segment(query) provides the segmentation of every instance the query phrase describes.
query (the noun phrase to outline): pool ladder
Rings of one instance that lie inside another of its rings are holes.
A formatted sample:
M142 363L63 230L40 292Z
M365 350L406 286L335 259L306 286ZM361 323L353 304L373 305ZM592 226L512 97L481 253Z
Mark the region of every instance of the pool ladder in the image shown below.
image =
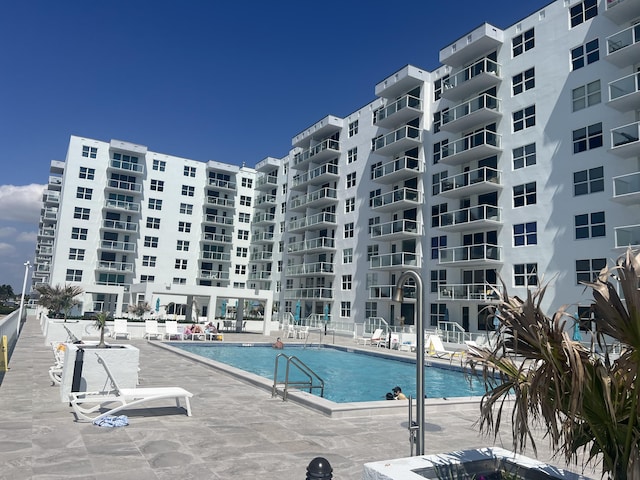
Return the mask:
M312 370L303 362L295 356L289 356L283 353L279 353L275 358L274 381L272 391L272 397L278 396L278 385L283 386L282 393L283 397L283 401L287 401L288 391L290 387L301 389L306 389L312 394L314 389L320 389L320 396L323 397L324 393L324 381ZM284 382L278 382L278 370L281 357L286 359L286 369ZM306 380L298 381L290 381L289 376L291 369L292 366L303 374ZM314 380L318 382L314 385Z

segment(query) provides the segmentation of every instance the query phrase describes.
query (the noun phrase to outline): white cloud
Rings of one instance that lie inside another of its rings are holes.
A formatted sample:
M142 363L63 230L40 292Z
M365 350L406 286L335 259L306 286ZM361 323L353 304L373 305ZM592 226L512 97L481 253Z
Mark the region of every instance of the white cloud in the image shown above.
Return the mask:
M38 184L31 184L23 186L5 185L0 185L0 221L10 221L37 224L39 220L42 203L42 196L46 186Z

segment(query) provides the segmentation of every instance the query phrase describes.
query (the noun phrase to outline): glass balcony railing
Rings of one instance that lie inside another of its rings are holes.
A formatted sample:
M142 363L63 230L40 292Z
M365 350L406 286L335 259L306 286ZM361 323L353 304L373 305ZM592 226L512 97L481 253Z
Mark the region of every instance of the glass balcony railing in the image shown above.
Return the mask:
M323 212L313 215L300 219L291 222L289 226L289 230L294 230L313 226L318 224L322 224L326 223L331 224L335 224L337 223L335 214L326 212Z
M293 164L294 166L312 159L317 156L323 152L327 152L333 154L339 154L340 146L339 141L331 139L326 139L317 145L313 147L295 155Z
M224 216L220 215L206 214L204 220L205 222L223 225L233 225L234 221L232 217Z
M609 83L609 101L613 101L635 93L640 92L640 72L636 72L616 80Z
M409 188L401 188L388 193L376 196L370 199L372 208L377 208L397 204L403 202L409 202L417 204L421 203L421 193L417 190Z
M611 130L611 134L612 148L621 147L633 143L640 141L640 122L636 122L631 124L630 124L616 128Z
M277 186L278 184L277 180L277 176L271 175L260 175L257 179L256 184L256 188L259 188L265 186Z
M110 179L108 182L108 187L112 189L116 189L123 190L130 192L135 192L140 193L142 190L142 185L137 183L115 180L117 179Z
M300 242L292 243L287 245L287 252L290 253L303 252L317 250L331 250L335 249L335 239L328 237L319 237L317 238L308 240Z
M202 251L201 256L202 259L219 261L222 262L231 262L231 254L223 252L208 251L204 250L206 251Z
M103 227L107 229L123 230L131 232L135 232L138 231L138 224L133 222L129 222L109 219L105 219L103 222Z
M227 280L229 280L229 273L227 272L218 271L210 270L200 270L199 277L199 278L204 279Z
M333 274L334 270L332 263L324 262L317 262L315 263L307 263L299 265L291 265L286 268L286 274L289 275L294 276L312 274Z
M127 161L112 159L109 165L111 168L116 169L123 170L136 173L144 173L144 165Z
M398 252L394 253L375 255L370 258L370 268L374 269L402 267L403 268L417 268L421 267L421 259L419 255L409 252Z
M635 172L635 173L624 175L618 176L613 178L614 192L614 198L621 197L636 194L640 194L640 172Z
M408 108L419 110L421 109L421 102L419 98L410 95L406 95L388 105L375 110L373 114L373 123L376 124L393 115L399 111Z
M215 196L207 196L207 204L212 205L214 205L222 207L232 208L235 206L235 202L233 199L223 198Z
M421 225L415 220L404 219L370 226L370 234L371 238L375 238L400 234L414 234L419 235L422 229Z
M485 182L489 182L500 185L501 179L500 171L489 167L482 167L442 179L439 184L439 193L446 192Z
M226 243L232 243L233 239L232 235L221 234L213 233L204 233L202 236L202 240L207 242Z
M395 285L378 285L369 287L369 299L373 300L377 299L382 300L389 300L393 299L394 294L395 290Z
M487 58L484 58L450 76L442 82L445 90L457 87L468 81L476 76L486 72L500 77L500 65L496 62Z
M442 126L465 117L480 110L485 109L499 111L500 109L500 100L493 96L487 94L483 94L443 112L442 115Z
M311 181L315 178L321 177L327 175L334 176L338 176L338 166L334 164L324 164L303 174L294 176L292 183L292 188L305 184Z
M337 201L337 190L332 188L326 187L306 195L301 195L292 199L291 202L291 209L300 208L314 203L323 199L329 199Z
M234 182L229 181L216 178L209 178L208 181L208 185L212 187L215 187L228 190L233 190L234 192L237 188L237 184Z
M107 199L105 202L105 207L114 209L125 210L133 212L140 212L140 204L126 201L111 199Z
M412 139L418 142L420 141L420 129L414 126L406 125L390 133L373 139L372 142L372 151L380 150L404 139Z
M273 252L269 251L258 251L260 252L255 252L250 255L250 261L271 261L273 258Z
M636 247L640 246L640 225L633 225L629 226L623 226L615 228L615 247L617 248Z
M640 23L627 28L617 33L606 38L607 54L610 55L618 51L640 42Z
M271 194L267 194L256 197L255 206L258 207L270 207L276 204L276 196Z
M133 272L134 268L134 264L126 262L102 261L98 261L98 269L103 270L115 271L122 272Z
M445 227L471 223L479 221L490 220L490 221L499 222L501 221L501 209L502 208L490 205L480 205L444 213L439 216L440 227Z
M275 214L267 212L263 212L265 213L257 213L253 216L252 223L252 224L273 223L275 220Z
M446 145L442 146L441 154L442 158L450 157L475 148L480 146L487 145L492 147L501 148L501 136L494 132L487 130L482 130L482 131L466 136Z
M256 232L258 233L254 233L251 237L251 241L254 242L258 242L273 241L274 237L274 233L272 232Z
M497 292L501 292L501 288L497 285L492 285L485 283L481 283L477 284L448 284L439 286L438 295L438 300L460 300L489 302L492 301L498 301L498 297Z
M372 173L372 179L376 180L403 170L409 170L416 174L422 173L423 169L423 163L417 158L407 156L403 156L386 163L374 169Z
M477 244L479 245L461 246L457 247L445 248L439 250L439 263L442 264L464 262L462 263L484 261L501 261L501 247L489 244Z
M132 242L126 242L106 240L101 240L101 249L106 250L119 251L136 252L136 244Z
M311 287L309 288L303 288L299 289L285 290L285 299L329 299L333 298L333 289L329 288L321 287Z

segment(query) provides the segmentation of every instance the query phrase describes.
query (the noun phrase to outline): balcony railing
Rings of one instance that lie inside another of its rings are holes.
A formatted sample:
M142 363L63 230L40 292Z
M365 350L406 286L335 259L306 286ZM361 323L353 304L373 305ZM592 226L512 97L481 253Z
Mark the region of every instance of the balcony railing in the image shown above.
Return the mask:
M271 251L257 251L259 252L255 252L250 255L250 261L269 261L269 262L273 260L273 252Z
M319 207L330 203L335 203L337 200L337 190L332 188L327 187L308 194L298 196L292 199L290 208L294 210L307 207L317 203Z
M638 55L640 48L640 24L636 24L606 38L607 52L607 60L620 67L631 65L637 61Z
M277 176L269 174L270 175L262 175L258 176L256 183L256 188L259 189L262 187L267 186L268 188L275 187L278 185Z
M227 280L229 280L229 273L227 272L218 271L210 270L200 270L199 274L199 278L204 279Z
M207 196L207 204L212 205L220 206L221 207L232 208L235 206L235 202L233 199L223 198L215 196Z
M419 98L411 95L406 95L390 104L375 110L373 114L373 124L380 125L386 119L393 116L400 111L407 109L411 110L408 114L413 117L421 110L421 102Z
M416 236L421 235L422 225L415 220L403 219L385 223L373 225L370 228L370 235L372 239L384 237L400 237L398 238Z
M222 225L233 225L234 221L232 217L224 216L220 215L206 214L204 220L205 222L210 223Z
M106 240L101 240L101 249L106 250L114 251L118 251L135 252L136 250L136 243L132 242L126 242Z
M633 204L640 203L640 172L633 173L619 176L613 178L613 199L619 202L627 204Z
M101 270L105 270L121 272L133 272L134 268L134 264L132 263L125 262L103 261L99 261L97 268Z
M203 233L202 240L206 242L225 243L233 243L233 236L231 235L212 233Z
M411 204L419 205L423 199L421 193L417 190L409 188L401 188L388 193L376 196L371 198L371 208L377 208L392 207L407 202Z
M249 280L254 280L261 281L270 280L272 276L272 272L268 271L263 271L259 272L251 272L247 275Z
M459 124L458 130L464 129L472 125L485 124L489 121L495 119L500 110L500 100L492 95L486 94L482 94L470 100L442 112L442 129L451 130L451 124ZM468 120L463 122L464 118Z
M316 262L314 263L306 263L299 265L292 265L286 267L286 275L292 276L309 275L334 274L334 268L332 263L324 262Z
M285 290L285 299L329 299L333 298L333 289L329 288L321 287L313 287L311 288L303 288L299 289Z
M275 222L275 214L266 212L260 212L253 215L252 224L256 225L265 224L269 224Z
M501 171L488 167L481 167L476 169L452 176L440 180L438 190L439 194L447 195L447 193L462 189L461 194L469 194L470 187L475 186L480 187L481 184L490 183L489 188L494 189L501 184Z
M124 230L130 232L138 232L138 224L133 222L120 221L118 220L105 219L103 222L103 228L107 229Z
M313 183L321 183L326 180L338 177L338 166L330 163L331 164L324 164L309 171L303 174L295 175L292 181L292 188L295 189L295 188L306 184L310 182Z
M396 252L387 254L375 255L370 258L370 268L373 269L398 268L421 268L421 257L415 253L407 252Z
M401 148L410 148L410 144L418 144L420 141L420 129L416 127L408 125L406 125L385 135L372 139L372 151L377 151L384 154L384 150L396 143L401 143ZM409 138L410 143L404 142L402 141Z
M235 191L237 188L237 183L226 180L219 179L215 178L209 178L208 181L208 186L212 187L216 187L222 189Z
M443 96L454 99L463 98L473 91L480 91L485 90L491 86L496 84L500 81L501 71L500 65L496 62L485 57L451 75L443 81Z
M499 207L483 204L454 211L442 213L439 217L439 226L443 228L461 225L467 225L471 223L484 221L499 222L501 221L501 213L502 209Z
M321 224L335 224L337 223L335 214L327 212L323 212L303 218L290 222L289 227L290 230L297 230L316 225Z
M640 246L640 225L632 225L628 226L621 226L615 228L615 247L617 248L636 247Z
M465 263L469 263L500 262L502 249L500 246L488 244L477 244L479 245L462 246L439 249L439 264Z
M640 4L635 0L607 0L606 5L605 15L618 24L623 24L640 15Z
M256 232L258 233L254 233L251 237L251 242L259 243L262 242L269 242L273 241L274 237L274 233L272 232Z
M636 108L640 107L640 71L615 80L609 83L609 102L613 107L623 111L636 109Z
M137 183L122 181L116 180L111 178L108 182L108 188L122 190L129 192L135 192L140 193L142 190L142 185Z
M369 300L389 300L393 299L395 291L395 285L377 285L369 287Z
M60 200L60 192L54 191L46 191L43 197L46 204L47 203L53 203L58 204Z
M418 175L424 171L424 163L417 158L407 156L403 156L383 164L375 168L372 173L372 179L375 180L387 179L391 182L405 178L409 178Z
M205 251L201 251L201 258L207 260L213 260L223 262L231 262L231 254L225 252Z
M287 252L290 253L302 252L303 253L310 253L314 251L318 251L335 250L335 239L328 237L319 237L301 242L292 243L287 245Z
M479 284L452 284L440 285L438 292L438 300L444 301L451 300L479 301L484 302L498 302L498 295L495 293L501 291L498 285L491 285L484 283Z
M124 210L134 212L140 212L140 204L126 201L111 199L106 199L105 203L105 207L113 209Z
M314 160L316 158L321 159L328 158L326 154L330 156L339 154L340 146L339 141L331 139L326 139L313 147L295 155L293 165L294 167L310 160Z
M441 159L444 163L455 164L461 164L471 159L475 156L480 157L496 153L497 150L501 149L501 135L489 130L485 129L461 138L451 143L443 145L441 149Z
M276 196L271 194L265 194L257 197L255 202L255 206L258 208L269 208L275 205L276 205Z
M130 172L139 173L144 173L144 165L127 161L111 159L109 164L110 168L115 169L122 170Z
M621 155L626 157L640 154L640 121L615 128L611 130L611 142L612 148L611 152L615 154Z

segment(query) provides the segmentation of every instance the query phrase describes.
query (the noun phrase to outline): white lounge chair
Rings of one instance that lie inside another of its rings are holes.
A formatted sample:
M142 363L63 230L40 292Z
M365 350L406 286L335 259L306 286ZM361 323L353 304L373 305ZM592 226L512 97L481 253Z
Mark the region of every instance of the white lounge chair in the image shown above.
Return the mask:
M64 359L66 347L64 343L58 342L51 342L51 345L54 357L54 364L49 369L48 373L54 385L61 385L62 374L64 365Z
M455 356L462 356L464 352L462 351L457 352L457 351L446 350L443 344L441 339L436 335L429 335L425 344L426 353L430 356L434 356L437 358L444 358L451 359Z
M111 333L111 337L115 339L119 336L123 336L127 339L130 339L130 334L127 328L127 319L114 319L114 327Z
M170 340L175 338L183 340L183 334L178 330L178 326L177 321L171 321L167 320L165 323L165 329L164 338Z
M151 339L152 337L156 339L161 339L162 335L158 329L158 324L157 320L145 320L145 333L144 338Z
M374 331L374 332L371 338L371 345L374 345L378 347L383 346L385 346L387 342L387 336L383 329L379 328Z
M117 383L104 360L99 354L95 353L106 372L110 386L105 391L91 392L73 392L69 394L70 404L78 417L95 422L103 417L110 416L120 411L148 402L165 399L175 399L176 405L180 409L182 400L187 416L191 416L190 398L194 395L181 387L132 388L127 389L119 388ZM101 413L95 414L111 404L118 405Z

